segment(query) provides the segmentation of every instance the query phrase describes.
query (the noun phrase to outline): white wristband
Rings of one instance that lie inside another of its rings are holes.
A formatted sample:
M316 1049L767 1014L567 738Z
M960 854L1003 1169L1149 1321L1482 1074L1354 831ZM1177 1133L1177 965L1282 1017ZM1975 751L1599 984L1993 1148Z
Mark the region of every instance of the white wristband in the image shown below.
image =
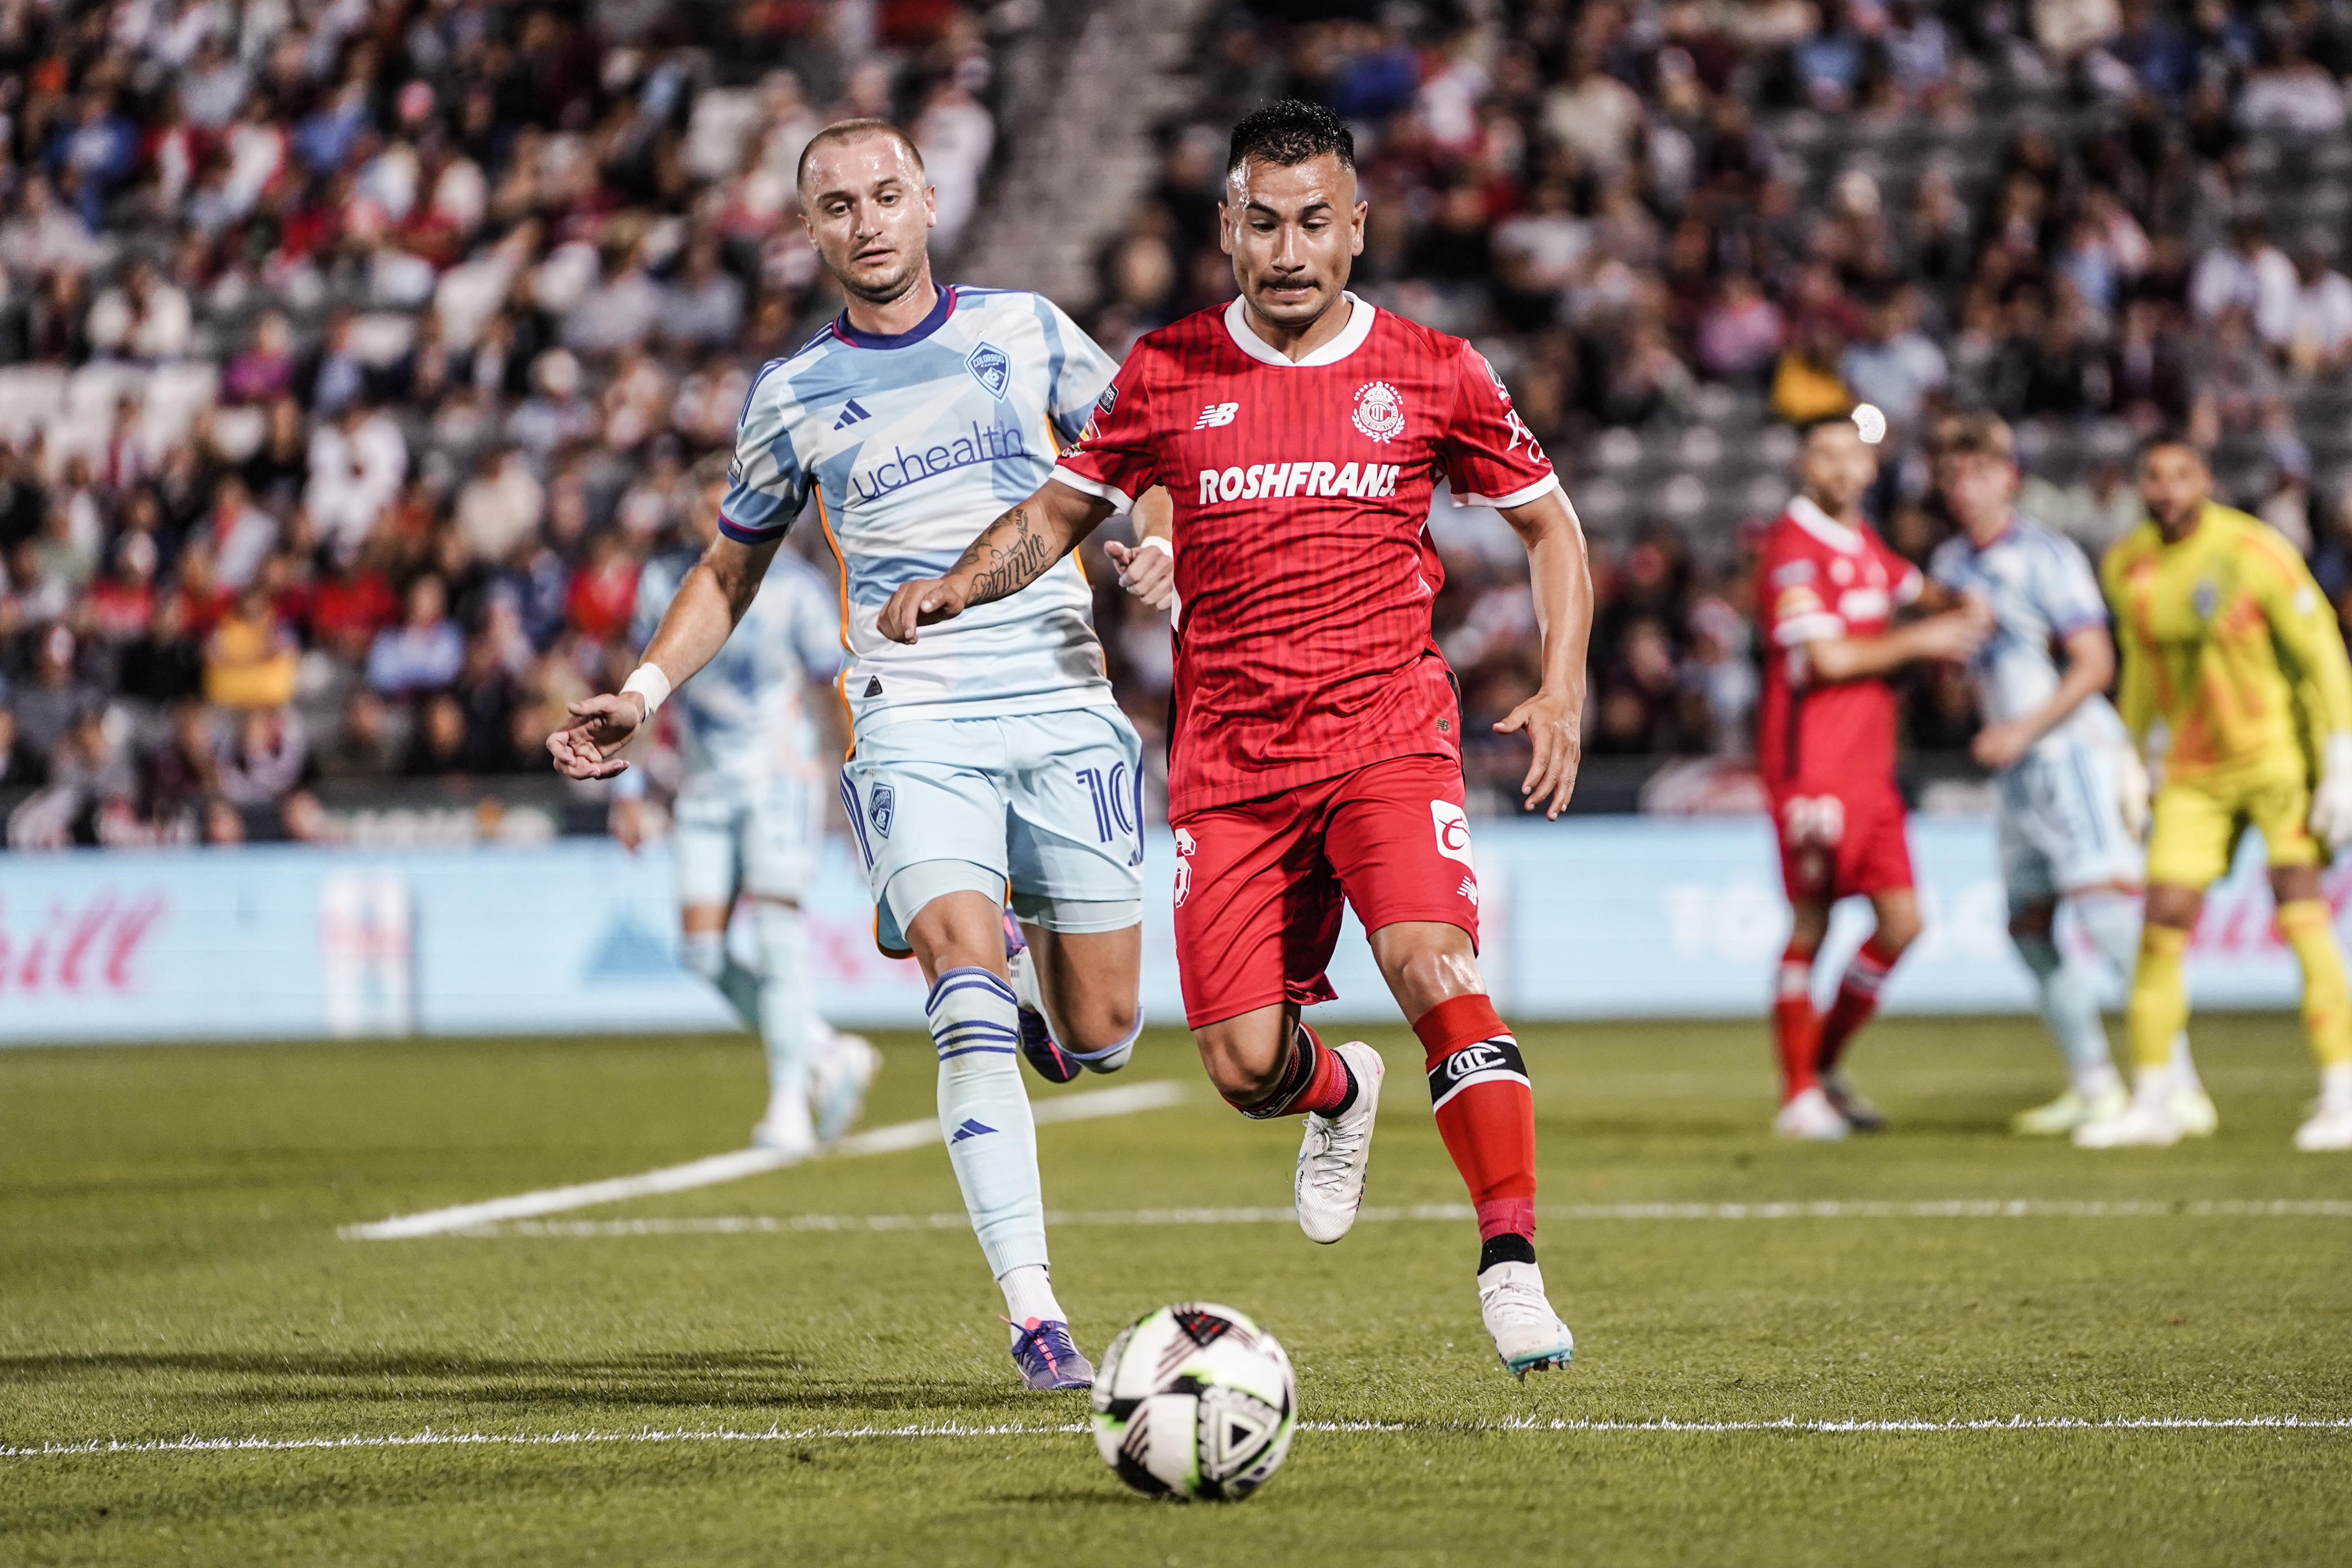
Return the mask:
M1169 556L1172 561L1173 553L1172 543L1166 538L1159 536L1148 536L1139 540L1137 549L1139 554L1141 550L1157 549Z
M636 693L646 704L645 719L649 721L673 691L672 684L664 672L656 665L648 663L640 664L629 676L621 688L621 694Z

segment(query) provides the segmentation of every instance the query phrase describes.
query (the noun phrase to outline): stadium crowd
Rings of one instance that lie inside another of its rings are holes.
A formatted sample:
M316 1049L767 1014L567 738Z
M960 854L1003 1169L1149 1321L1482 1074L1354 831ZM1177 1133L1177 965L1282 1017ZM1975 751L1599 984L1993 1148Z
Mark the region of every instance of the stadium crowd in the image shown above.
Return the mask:
M596 0L571 7L469 0L130 0L98 7L0 0L0 789L12 846L325 834L315 781L530 772L565 701L618 680L638 563L682 529L688 468L728 442L752 370L797 345L832 308L793 211L796 153L827 119L881 113L910 127L940 191L942 256L980 204L999 111L991 26L1036 25L1021 5ZM2124 465L2131 432L2175 423L2249 458L2224 479L2311 551L2331 592L2352 594L2352 517L2337 491L2352 407L2314 402L2352 363L2352 284L2342 275L2352 10L2337 0L2252 6L2116 0L1731 0L1479 5L1224 8L1204 36L1200 119L1171 133L1160 187L1108 251L1091 328L1116 354L1144 331L1231 292L1213 236L1226 124L1281 91L1325 99L1355 124L1371 219L1359 288L1487 349L1589 514L1601 591L1588 744L1597 755L1744 755L1759 689L1744 542L1776 503L1788 422L1873 401L1895 421L1880 516L1897 548L1920 557L1939 537L1915 439L1938 406L1990 406L2017 420L2042 463L2027 507L2096 549L2137 516ZM1441 508L1440 642L1464 680L1474 786L1515 782L1518 748L1477 739L1537 679L1524 555L1495 517ZM1115 676L1150 743L1165 733L1167 623L1096 577ZM1927 677L1907 712L1915 746L1958 746L1973 723L1958 681ZM1669 448L1709 479L1620 483ZM2294 223L2261 198L2289 182Z
M1328 101L1354 125L1370 226L1355 277L1365 297L1481 344L1560 465L1596 538L1601 597L1587 744L1591 753L1745 753L1757 694L1747 546L1786 494L1787 425L1869 401L1891 416L1888 475L1874 511L1894 544L1920 559L1942 535L1917 454L1922 429L1939 407L1990 408L2020 423L2033 476L2022 504L2096 552L2138 517L2126 466L2135 436L2174 424L2222 449L2224 486L2316 554L2324 582L2342 595L2352 532L2344 493L2352 405L2322 400L2352 363L2352 284L2344 275L2352 7L2313 0L2268 5L2103 0L1931 4L1928 0L1540 0L1507 6L1423 6L1410 26L1391 7L1261 5L1226 14L1201 58L1210 86L1198 123L1172 138L1159 193L1107 258L1098 332L1108 348L1231 292L1213 235L1224 124L1256 102L1286 92ZM1515 550L1441 507L1434 527L1450 559L1439 637L1463 679L1473 740L1536 683L1534 624ZM1906 722L1915 747L1961 747L1974 726L1964 683L1949 670L1914 678ZM1507 743L1471 765L1497 791L1517 778Z

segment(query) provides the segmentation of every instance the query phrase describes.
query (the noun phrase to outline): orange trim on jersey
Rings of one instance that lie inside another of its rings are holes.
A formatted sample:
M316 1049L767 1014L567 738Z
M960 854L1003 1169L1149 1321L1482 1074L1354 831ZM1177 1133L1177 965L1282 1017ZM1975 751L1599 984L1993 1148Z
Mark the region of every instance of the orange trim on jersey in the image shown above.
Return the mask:
M841 614L840 640L845 654L854 654L850 635L852 607L849 594L845 557L829 524L829 516L822 497L821 487L812 486L812 494L817 505L821 530L836 559ZM854 711L846 695L846 682L851 662L845 658L834 684L845 717L849 722L849 744L845 755L845 761L854 758L856 747Z

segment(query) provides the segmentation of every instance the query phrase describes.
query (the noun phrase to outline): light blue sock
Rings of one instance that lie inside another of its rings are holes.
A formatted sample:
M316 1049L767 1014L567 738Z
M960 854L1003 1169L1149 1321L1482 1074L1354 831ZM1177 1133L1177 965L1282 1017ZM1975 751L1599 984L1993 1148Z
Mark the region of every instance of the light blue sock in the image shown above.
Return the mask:
M2087 1093L2098 1092L2116 1080L2101 1014L2096 977L2086 965L2066 960L2050 936L2011 935L2018 952L2038 982L2042 1014L2064 1057L2075 1089Z
M941 972L927 1000L927 1015L940 1061L938 1100L940 1122L974 1229L995 1278L1019 1268L1048 1264L1033 1117L1021 1074L1016 994L1007 981L982 967L959 967Z
M1066 1050L1071 1057L1087 1070L1099 1073L1115 1072L1127 1065L1132 1057L1134 1048L1145 1025L1139 1008L1136 1024L1121 1040L1095 1052L1084 1052Z
M807 1097L810 1061L823 1032L809 979L804 919L800 908L759 900L751 905L751 917L762 967L758 978L757 1021L765 1051L772 1096L791 1093Z
M761 977L736 961L729 951L726 932L685 933L681 941L681 955L686 966L710 982L738 1015L744 1026L756 1031L761 1029Z
M2080 894L2070 901L2075 916L2127 991L2134 977L2140 943L2142 915L2138 899L2120 894L2102 893ZM2176 1082L2185 1089L2202 1090L2190 1052L2185 1030L2175 1038L2172 1062Z

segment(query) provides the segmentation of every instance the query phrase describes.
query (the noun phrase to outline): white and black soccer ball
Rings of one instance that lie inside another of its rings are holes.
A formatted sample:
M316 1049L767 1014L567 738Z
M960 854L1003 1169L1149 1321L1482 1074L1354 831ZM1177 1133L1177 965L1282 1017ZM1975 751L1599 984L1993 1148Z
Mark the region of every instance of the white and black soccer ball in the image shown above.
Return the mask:
M1163 1306L1132 1323L1116 1338L1104 1356L1092 1392L1092 1427L1100 1456L1129 1487L1149 1496L1237 1501L1262 1487L1284 1463L1296 1429L1297 1385L1287 1354L1276 1339L1243 1313L1211 1302Z

